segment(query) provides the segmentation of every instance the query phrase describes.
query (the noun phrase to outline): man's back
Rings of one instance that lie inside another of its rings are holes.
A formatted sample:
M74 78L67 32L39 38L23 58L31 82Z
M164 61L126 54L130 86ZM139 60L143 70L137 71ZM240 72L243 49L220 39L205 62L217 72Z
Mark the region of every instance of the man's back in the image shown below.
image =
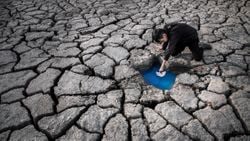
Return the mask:
M178 41L184 42L188 42L190 40L199 38L198 37L197 30L192 27L186 24L182 23L171 23L166 25L164 27L165 31L166 30L169 37L171 40L171 36L173 36L173 34L179 34L176 36L182 40L180 40Z

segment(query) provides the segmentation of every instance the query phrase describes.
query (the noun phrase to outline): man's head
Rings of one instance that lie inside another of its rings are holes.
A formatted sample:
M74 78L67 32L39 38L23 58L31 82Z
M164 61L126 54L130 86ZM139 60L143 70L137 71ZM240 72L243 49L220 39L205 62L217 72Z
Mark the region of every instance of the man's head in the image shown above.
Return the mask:
M152 33L152 38L153 42L155 42L159 44L161 44L168 41L167 32L163 29L155 29Z

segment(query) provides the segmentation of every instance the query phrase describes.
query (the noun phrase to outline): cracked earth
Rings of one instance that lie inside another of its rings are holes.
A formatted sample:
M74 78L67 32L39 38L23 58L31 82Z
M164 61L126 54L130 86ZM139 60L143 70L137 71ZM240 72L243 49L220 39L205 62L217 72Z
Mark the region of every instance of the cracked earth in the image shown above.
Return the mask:
M0 141L37 140L75 141L79 140L124 141L128 140L139 141L149 140L162 141L186 141L190 140L201 141L250 141L250 135L250 35L250 1L243 0L116 0L0 0L0 121ZM200 37L200 41L211 45L213 49L204 51L204 60L200 62L192 61L190 51L186 49L183 54L176 58L170 58L170 64L182 64L190 67L184 72L178 73L176 83L170 91L162 91L146 84L139 72L132 68L129 60L131 53L141 49L146 50L151 44L151 34L153 29L163 27L165 23L176 22L188 23L197 29Z

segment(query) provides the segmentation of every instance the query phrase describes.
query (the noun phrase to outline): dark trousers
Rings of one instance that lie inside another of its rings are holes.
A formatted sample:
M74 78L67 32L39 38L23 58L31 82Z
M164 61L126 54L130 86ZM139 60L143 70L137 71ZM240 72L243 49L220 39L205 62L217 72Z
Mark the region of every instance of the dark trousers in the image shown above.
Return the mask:
M172 55L173 56L175 56L181 53L185 48L185 47L189 47L189 48L192 53L193 57L196 61L200 61L202 59L203 55L203 48L200 48L199 45L199 39L196 39L192 40L188 42L180 44L177 44L177 45Z

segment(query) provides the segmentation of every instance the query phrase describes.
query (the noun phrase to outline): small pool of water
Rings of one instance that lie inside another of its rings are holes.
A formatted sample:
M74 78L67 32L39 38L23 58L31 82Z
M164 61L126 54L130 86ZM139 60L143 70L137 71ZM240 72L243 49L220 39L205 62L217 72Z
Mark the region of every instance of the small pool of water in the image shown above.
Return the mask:
M156 75L156 72L159 70L160 66L158 63L154 65L149 69L145 71L141 72L142 75L144 79L147 84L152 85L157 88L163 90L170 90L173 86L175 82L176 76L176 74L170 71L167 71L165 76L161 77Z

